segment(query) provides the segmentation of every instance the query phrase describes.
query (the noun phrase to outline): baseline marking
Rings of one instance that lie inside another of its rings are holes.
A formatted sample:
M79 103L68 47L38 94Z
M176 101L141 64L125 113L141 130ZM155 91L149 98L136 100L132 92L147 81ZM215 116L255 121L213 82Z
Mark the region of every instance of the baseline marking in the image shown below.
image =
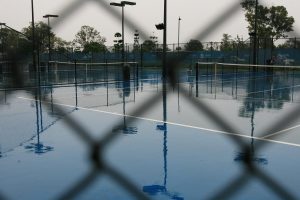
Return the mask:
M198 130L202 130L223 135L227 135L241 137L249 139L256 139L254 140L269 142L274 143L287 145L296 147L300 147L300 144L291 143L287 142L279 141L275 140L267 139L263 137L262 138L258 137L250 136L234 133L227 132L223 131L205 128L189 125L172 122L165 121L148 118L142 117L133 116L129 115L125 115L118 113L105 111L93 109L82 107L77 106L76 108L78 109L90 111L107 114L113 115L117 116L128 117L136 119L154 122L161 123L166 123L170 125L178 126L182 127L195 129ZM53 104L55 105L73 108L76 106L66 104L54 103ZM17 98L30 101L36 101L40 102L41 101L29 98L21 97L17 97ZM41 102L50 104L52 102L42 101Z

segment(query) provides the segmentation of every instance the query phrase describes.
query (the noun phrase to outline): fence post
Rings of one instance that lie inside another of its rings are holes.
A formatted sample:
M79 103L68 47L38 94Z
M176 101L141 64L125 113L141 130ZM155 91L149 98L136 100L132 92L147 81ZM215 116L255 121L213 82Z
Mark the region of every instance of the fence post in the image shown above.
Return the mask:
M109 85L108 80L108 63L107 65L108 62L106 58L105 72L106 74L106 85L107 99L107 107L109 103L108 102L108 90L109 86L108 83Z
M136 77L135 77L138 82L139 73L139 70L138 63L135 63L136 75Z
M141 74L140 72L141 76L141 81L144 81L142 80L143 76L143 63L144 65L143 60L144 55L143 54L143 44L141 44L140 47L140 60Z
M199 70L199 64L197 61L196 66L196 97L198 97L199 92L198 88L199 90L198 86L199 78L199 72L198 74Z
M295 68L292 68L292 103L294 100L294 89L295 81L294 83L295 72Z

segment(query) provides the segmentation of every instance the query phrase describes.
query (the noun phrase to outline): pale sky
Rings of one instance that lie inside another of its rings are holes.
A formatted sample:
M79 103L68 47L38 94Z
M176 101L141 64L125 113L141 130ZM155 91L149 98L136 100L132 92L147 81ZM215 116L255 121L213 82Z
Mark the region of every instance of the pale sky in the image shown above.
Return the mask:
M182 17L181 25L180 42L184 43L191 39L197 39L196 35L203 31L227 9L233 6L239 0L168 0L168 43L177 43L178 17ZM93 1L82 0L84 4L61 23L56 26L53 30L56 34L66 40L72 40L82 25L88 25L97 29L107 40L106 45L113 45L114 33L121 32L121 23L120 19L113 17L111 13ZM133 21L142 30L149 36L154 34L159 37L159 42L162 42L162 32L156 30L155 24L163 22L163 0L136 0L137 6L125 6L125 18ZM3 22L12 27L19 30L28 25L31 20L31 0L1 0L0 7L0 22ZM247 22L245 21L243 9L240 9L230 17L207 37L203 38L202 42L216 41L220 41L223 33L228 33L234 37L238 36L248 39ZM42 16L46 14L54 14L63 15L66 7L79 0L34 0L35 10L35 21L46 21ZM295 29L297 33L291 35L300 37L300 14L299 10L300 0L259 0L268 5L283 5L287 8L289 15L295 18ZM125 27L125 43L133 43L133 32L129 29ZM114 0L102 0L107 5ZM120 7L113 7L117 12L121 13ZM61 20L62 18L51 19L55 24L55 20Z

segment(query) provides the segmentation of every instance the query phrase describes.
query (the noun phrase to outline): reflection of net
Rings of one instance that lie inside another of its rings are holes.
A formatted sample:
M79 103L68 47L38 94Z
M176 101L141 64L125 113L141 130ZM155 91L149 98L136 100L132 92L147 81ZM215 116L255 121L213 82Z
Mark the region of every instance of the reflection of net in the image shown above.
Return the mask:
M134 93L135 91L133 87L134 82L128 82L128 85L124 85L123 81L121 82L112 82L108 83L87 85L81 86L83 90L78 93L78 107L93 108L105 106L110 106L117 105L125 103L133 102L135 97ZM123 95L125 96L124 101L123 99Z
M66 105L72 107L72 106L77 107L92 108L122 104L123 102L127 103L135 101L135 92L134 88L136 83L135 81L109 81L111 82L95 83L80 84L72 85L68 85L52 87L43 87L42 94L43 96L49 98L48 103L56 102L60 104ZM123 93L125 98L123 99Z
M206 63L198 62L191 76L195 78L196 88L196 92L199 96L204 94L223 95L232 96L236 98L239 97L246 97L262 99L292 101L299 100L294 95L294 91L299 87L300 77L300 66L286 66L264 65L233 64L221 63Z
M91 83L96 82L115 81L119 81L123 80L123 72L124 66L129 67L130 72L130 79L134 79L136 76L138 67L136 62L118 63L94 63L60 62L49 62L49 73L48 75L53 84L57 84L66 83L64 84L73 83Z

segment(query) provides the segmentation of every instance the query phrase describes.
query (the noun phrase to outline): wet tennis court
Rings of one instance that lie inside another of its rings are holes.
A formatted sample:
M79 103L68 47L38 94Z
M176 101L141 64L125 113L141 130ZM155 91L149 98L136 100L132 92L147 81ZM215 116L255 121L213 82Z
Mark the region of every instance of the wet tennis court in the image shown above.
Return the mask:
M1 97L0 116L0 191L10 199L54 199L59 197L87 176L91 172L90 149L66 122L71 117L95 140L105 138L107 133L111 131L117 132L118 136L104 150L104 163L121 173L141 191L152 199L210 199L241 177L247 177L232 199L281 199L279 195L270 188L265 179L249 174L244 165L245 154L234 138L237 138L251 148L253 165L286 192L296 198L300 198L299 186L300 178L297 174L300 164L298 157L300 153L300 118L294 113L299 109L300 97L299 85L300 75L297 71L270 70L266 69L253 73L241 68L227 68L219 67L217 73L214 65L203 64L197 69L182 69L179 88L169 88L165 99L162 94L161 71L156 69L145 70L127 81L108 79L94 83L94 75L85 74L91 80L74 84L67 82L73 78L66 74L59 85L44 85L27 89L2 89L0 93ZM101 173L75 199L135 199L129 192L110 176ZM225 122L235 128L233 132L228 132L206 113L198 110L190 99L199 100ZM157 96L150 109L143 102ZM146 112L135 112L141 105ZM116 124L123 124L116 129Z

